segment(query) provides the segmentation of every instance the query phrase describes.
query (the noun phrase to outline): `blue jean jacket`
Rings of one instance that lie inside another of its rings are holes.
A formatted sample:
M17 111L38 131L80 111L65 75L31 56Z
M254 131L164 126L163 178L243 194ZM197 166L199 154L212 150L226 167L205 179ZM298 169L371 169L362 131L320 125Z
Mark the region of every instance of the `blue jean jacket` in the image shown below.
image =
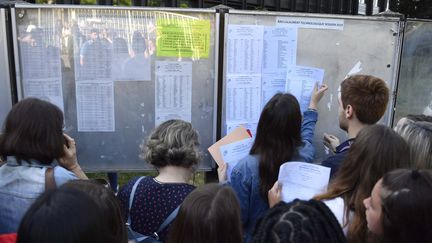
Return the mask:
M45 171L49 166L42 165L33 160L31 163L22 162L22 165L18 165L14 157L8 156L6 164L0 166L0 234L13 233L17 232L20 222L27 210L33 203L45 190ZM77 179L76 175L60 166L54 166L54 178L57 187L58 187L70 180Z
M231 185L239 199L241 211L241 215L245 236L245 242L250 242L255 224L259 218L261 218L269 207L267 199L264 200L260 195L259 188L260 183L258 166L259 162L259 155L248 155L248 156L239 161L231 173ZM315 154L315 150L312 144L312 140L314 135L314 131L318 116L318 112L309 110L304 112L303 117L303 121L301 131L302 139L304 143L303 147L299 148L292 161L299 161L312 162Z

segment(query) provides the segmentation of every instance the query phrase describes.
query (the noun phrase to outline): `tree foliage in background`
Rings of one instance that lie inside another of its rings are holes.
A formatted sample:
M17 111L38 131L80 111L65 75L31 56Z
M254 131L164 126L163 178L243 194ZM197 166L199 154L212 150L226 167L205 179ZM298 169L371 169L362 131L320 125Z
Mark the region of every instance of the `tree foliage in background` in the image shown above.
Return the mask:
M390 0L390 8L392 11L399 12L403 14L407 17L409 18L413 18L432 19L432 0Z
M404 14L407 18L413 18L432 19L432 0L388 0L392 11L397 12ZM185 8L198 7L198 0L178 0L178 7ZM162 6L169 6L171 1L157 0L148 0L147 5L155 7ZM121 6L132 6L132 0L113 0L114 5ZM98 0L78 0L81 4L90 5L96 5ZM49 3L47 4L55 3L56 0L36 0L37 3ZM280 0L283 1L291 1L289 0ZM205 2L207 0L202 0Z

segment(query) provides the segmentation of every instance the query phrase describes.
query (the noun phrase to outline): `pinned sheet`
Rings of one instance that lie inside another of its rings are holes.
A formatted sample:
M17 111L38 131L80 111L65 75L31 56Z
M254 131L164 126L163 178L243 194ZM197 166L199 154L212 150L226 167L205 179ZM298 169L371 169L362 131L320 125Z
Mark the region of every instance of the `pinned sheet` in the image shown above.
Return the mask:
M157 45L156 53L158 57L192 57L193 59L208 58L210 50L210 33L211 25L209 20L185 19L181 18L175 19L157 19L157 41L156 45Z
M361 65L362 65L361 61L358 61L353 67L347 74L345 77L346 78L352 75L354 75L362 71L362 69Z
M286 26L302 28L318 29L322 29L343 30L344 28L344 20L342 19L336 19L314 18L310 18L288 17L277 17L276 20L276 25L282 25Z
M302 112L308 108L315 83L318 83L318 85L322 85L324 74L324 70L316 68L303 66L289 66L287 71L286 84L286 91L294 95L297 99L299 103Z

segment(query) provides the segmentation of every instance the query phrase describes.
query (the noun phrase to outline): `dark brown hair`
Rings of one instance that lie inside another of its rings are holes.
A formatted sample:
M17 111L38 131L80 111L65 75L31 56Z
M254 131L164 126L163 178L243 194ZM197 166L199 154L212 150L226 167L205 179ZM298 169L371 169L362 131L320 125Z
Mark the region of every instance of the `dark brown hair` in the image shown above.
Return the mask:
M262 112L259 121L255 140L250 152L251 155L255 154L259 155L260 196L267 202L267 194L277 179L280 166L285 162L290 161L296 152L298 147L302 145L301 134L301 129L302 117L298 101L293 95L278 93L269 100Z
M113 238L107 223L103 220L103 211L97 203L87 194L79 190L68 188L61 188L54 190L49 190L40 195L36 201L32 204L24 216L20 224L17 235L17 243L56 243L60 242L65 243L88 242L97 243L118 243L117 239Z
M229 187L216 184L206 184L194 190L186 197L181 206L178 214L175 220L171 226L167 242L170 243L200 243L204 242L209 243L242 243L242 226L240 216L240 208L238 200L233 190Z
M127 243L127 233L125 223L123 219L119 203L113 192L95 181L91 180L73 180L63 185L61 188L68 188L73 189L84 192L91 197L103 212L103 222L107 223L110 229L110 233L113 238L117 239L116 242L121 243Z
M332 199L338 197L342 197L345 203L345 218L349 218L348 237L348 241L354 243L362 243L367 242L367 224L365 216L365 208L362 201L369 196L375 184L385 173L398 168L409 167L410 150L405 140L391 129L382 125L372 125L362 129L357 136L355 140L334 179L330 184L327 192L315 198L321 200ZM349 214L349 210L354 210L354 216L350 219Z
M347 78L341 83L341 99L344 109L348 104L352 106L356 116L359 121L365 124L375 124L382 117L385 112L389 98L389 90L386 84L382 79L368 75L355 75Z
M145 145L140 145L144 152L141 156L149 163L157 167L162 167L170 165L177 166L181 166L187 168L191 167L199 162L201 158L201 155L198 148L199 146L199 136L197 131L193 128L191 123L181 120L169 120L156 127L149 137Z
M31 158L43 164L47 165L51 164L53 160L62 157L64 153L63 149L64 141L62 129L63 125L63 115L61 110L56 106L46 101L35 98L26 98L14 105L6 118L3 133L0 137L0 156L4 157L11 156L15 156L19 163L23 160L30 162Z
M399 169L386 174L383 178L382 183L381 197L382 203L382 223L383 229L382 242L387 243L407 243L414 242L419 243L432 241L432 185L432 172L427 170L416 171L418 170Z

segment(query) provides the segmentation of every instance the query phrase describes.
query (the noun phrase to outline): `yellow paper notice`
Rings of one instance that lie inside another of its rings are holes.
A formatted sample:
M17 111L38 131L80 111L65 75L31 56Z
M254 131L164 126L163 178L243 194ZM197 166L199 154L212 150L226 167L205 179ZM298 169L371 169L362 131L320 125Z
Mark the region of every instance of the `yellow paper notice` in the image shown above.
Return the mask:
M158 57L191 57L196 59L203 58L208 58L210 45L210 21L208 20L175 19L157 19L157 30L156 53Z

